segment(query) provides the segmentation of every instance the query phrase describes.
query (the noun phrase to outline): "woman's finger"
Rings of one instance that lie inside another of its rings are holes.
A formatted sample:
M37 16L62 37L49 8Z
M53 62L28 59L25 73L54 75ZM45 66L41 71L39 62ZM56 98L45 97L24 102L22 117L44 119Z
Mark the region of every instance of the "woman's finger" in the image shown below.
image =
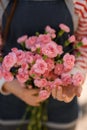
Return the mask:
M82 87L78 87L76 91L76 96L80 97L82 91Z
M74 97L74 95L71 97L66 96L64 99L64 102L68 103L72 101Z
M53 88L52 91L52 95L55 100L57 96L57 88Z
M37 89L29 89L30 93L33 95L39 94L39 91L41 90Z
M57 100L63 101L63 98L62 87L59 86L57 90L57 95L56 96Z

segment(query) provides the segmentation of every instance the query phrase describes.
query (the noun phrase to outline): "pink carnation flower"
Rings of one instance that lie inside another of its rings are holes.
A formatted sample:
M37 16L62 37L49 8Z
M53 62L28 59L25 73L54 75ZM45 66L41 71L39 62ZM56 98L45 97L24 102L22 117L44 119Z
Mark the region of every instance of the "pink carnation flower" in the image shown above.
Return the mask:
M53 82L51 86L51 88L59 88L57 87L62 85L62 80L58 78L56 78Z
M46 26L45 30L46 32L51 34L52 33L56 33L56 31L48 25L49 26Z
M47 79L50 80L55 80L58 76L57 75L53 73L53 71L52 71L50 72L49 73Z
M17 40L18 43L23 43L27 40L28 36L26 35L19 37Z
M29 66L27 63L23 63L21 66L22 69L24 70L28 70Z
M50 26L46 26L45 31L50 34L51 38L55 38L56 36L56 31L52 28Z
M73 35L68 38L70 39L68 39L70 43L77 41L76 40L74 35Z
M63 73L64 69L64 68L63 64L58 64L58 62L55 66L54 73L57 75L61 75Z
M26 63L26 59L25 52L21 50L19 50L15 52L17 59L17 65L22 65L25 61Z
M57 50L58 48L57 52L59 56L60 55L63 53L63 47L61 45L57 45Z
M30 46L30 48L31 52L35 52L37 48L36 49L36 45L32 46Z
M43 88L47 86L47 80L44 78L40 79L38 79L34 80L35 87L36 86L40 88Z
M47 99L50 95L50 93L46 90L41 90L39 93L40 98L43 99Z
M15 47L10 50L15 53L15 55L18 50L19 49Z
M16 64L17 60L17 58L14 52L10 52L9 54L4 57L2 65L3 69L8 70L8 71Z
M13 80L14 78L14 77L11 72L7 71L3 71L3 76L5 80L9 82Z
M79 73L74 74L72 78L72 82L74 86L81 86L83 84L84 80L84 75L83 77L82 73L81 73L77 72Z
M23 70L21 67L18 71L18 75L17 73L16 77L20 83L25 83L29 78L29 72L27 70Z
M45 60L47 64L48 70L49 71L53 70L55 66L54 63L55 62L51 59L49 58Z
M64 86L67 86L72 84L72 82L71 75L66 73L65 73L61 75L61 79L63 83Z
M74 55L70 55L69 53L66 53L63 58L63 63L64 61L63 65L64 63L65 70L70 70L74 67L75 59Z
M43 44L43 43L46 44L44 43L49 43L51 40L51 38L49 34L40 34L38 38L37 42L39 42Z
M36 73L34 69L32 67L29 72L29 74L32 78L33 76L33 79L40 79L41 74L40 73Z
M26 50L25 55L26 62L32 64L34 60L34 57L32 53L28 51L27 52Z
M49 72L50 74L49 70L46 70L44 74L43 75L44 78L48 78L49 76Z
M42 56L38 54L35 54L34 59L35 62L37 59L42 59Z
M50 58L52 58L56 57L58 53L57 44L54 42L52 41L50 42L44 46L43 45L42 52L42 53Z
M62 30L68 33L69 31L70 33L70 28L66 25L61 23L59 26L61 30Z
M44 74L47 69L47 63L42 59L38 59L34 65L33 64L33 68L35 72L40 74Z
M28 38L25 43L26 48L30 49L30 47L35 45L37 41L37 36L32 36Z

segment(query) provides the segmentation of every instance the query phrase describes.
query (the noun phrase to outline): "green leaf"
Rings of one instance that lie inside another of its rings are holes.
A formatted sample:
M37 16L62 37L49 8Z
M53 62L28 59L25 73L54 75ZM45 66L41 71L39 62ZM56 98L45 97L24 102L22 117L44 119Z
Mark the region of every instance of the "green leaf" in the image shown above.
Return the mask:
M64 60L60 59L55 62L61 64L64 62L62 61Z
M34 78L35 76L35 74L32 74L31 77Z
M39 32L36 32L35 35L38 36L39 36Z
M70 43L67 39L64 43L64 46L68 46Z
M38 47L36 51L39 55L41 49L39 48Z
M22 49L25 50L26 49L24 41L22 44L21 42Z
M61 29L58 33L57 37L61 37L64 33L63 29L62 31Z
M80 42L76 45L79 47L80 47L84 44L81 42Z
M76 49L82 46L84 44L82 42L78 42L74 47L74 49Z
M45 31L44 34L49 34L49 33Z
M60 56L61 55L57 55L55 58L56 61L59 60Z
M35 63L35 61L33 61L32 64L33 66Z
M82 53L78 52L76 53L76 57L78 57L82 55L80 54Z
M3 59L3 57L0 57L0 63L2 63Z
M48 58L47 55L44 55L43 58L45 60Z

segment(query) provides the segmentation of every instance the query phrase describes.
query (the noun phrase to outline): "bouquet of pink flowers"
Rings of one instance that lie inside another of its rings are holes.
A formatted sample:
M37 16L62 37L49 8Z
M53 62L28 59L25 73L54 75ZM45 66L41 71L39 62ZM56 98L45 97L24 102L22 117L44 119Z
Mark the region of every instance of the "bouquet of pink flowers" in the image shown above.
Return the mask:
M39 96L40 94L41 98L45 97L49 97L51 95L52 89L56 87L63 86L67 87L69 85L75 86L75 87L80 85L82 84L84 79L82 74L77 72L77 73L72 75L70 72L71 72L75 64L75 56L69 52L65 53L64 52L62 45L61 45L56 42L58 37L60 37L66 32L67 34L70 30L69 27L63 24L60 24L60 26L59 24L60 30L57 35L56 32L53 28L49 27L51 26L46 26L45 31L45 33L43 34L36 33L36 34L37 35L28 37L29 36L25 35L17 39L17 41L23 48L23 50L15 48L12 48L10 53L3 58L2 65L0 68L0 77L5 77L3 78L7 81L11 81L15 78L18 79L19 82L31 88L35 87L40 89ZM64 42L64 47L66 47L70 44L74 42L75 42L75 37L76 36L72 35ZM76 45L74 48L74 50L76 46L77 47Z
M78 73L72 75L69 73L73 68L75 64L75 57L73 54L69 54L68 52L64 54L63 47L57 43L56 43L54 39L56 38L56 31L50 27L48 25L45 29L45 34L40 34L38 33L37 35L29 37L27 35L21 36L23 37L18 38L17 42L23 46L23 50L18 49L16 48L12 48L12 50L9 54L4 57L1 68L0 69L0 77L5 77L3 78L7 81L12 81L15 77L17 78L19 82L24 83L33 87L32 84L40 89L40 95L42 96L45 94L49 95L48 94L48 90L49 90L51 95L51 92L52 88L64 85L64 86L71 85L77 86L81 85L83 81L83 77L82 74ZM60 28L61 28L60 32L58 32L58 36L59 36L63 35L64 31L69 32L69 28L66 25L60 24ZM67 41L65 41L64 46L68 46L70 43L75 42L75 37L71 35Z

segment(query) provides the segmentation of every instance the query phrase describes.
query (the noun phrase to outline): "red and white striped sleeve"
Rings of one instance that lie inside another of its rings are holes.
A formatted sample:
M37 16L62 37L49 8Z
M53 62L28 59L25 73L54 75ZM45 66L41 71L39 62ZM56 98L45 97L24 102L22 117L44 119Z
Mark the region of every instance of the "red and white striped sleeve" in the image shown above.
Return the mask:
M74 5L76 15L78 15L78 25L77 29L75 33L76 39L77 41L81 41L85 36L87 39L87 0L75 0ZM83 72L84 76L87 72L87 42L86 45L83 46L79 48L79 52L82 54L78 57L77 57L75 66L74 70L76 70L73 72L77 72L79 70L81 72Z

